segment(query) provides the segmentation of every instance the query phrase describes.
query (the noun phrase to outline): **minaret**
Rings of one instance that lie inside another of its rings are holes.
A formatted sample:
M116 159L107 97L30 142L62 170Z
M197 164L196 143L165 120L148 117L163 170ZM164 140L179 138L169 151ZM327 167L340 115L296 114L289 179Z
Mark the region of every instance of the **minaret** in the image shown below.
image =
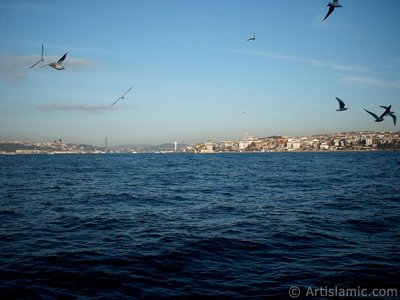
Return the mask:
M175 141L174 144L174 150L177 151L177 141Z
M106 136L105 138L105 152L107 152L108 145L108 141Z

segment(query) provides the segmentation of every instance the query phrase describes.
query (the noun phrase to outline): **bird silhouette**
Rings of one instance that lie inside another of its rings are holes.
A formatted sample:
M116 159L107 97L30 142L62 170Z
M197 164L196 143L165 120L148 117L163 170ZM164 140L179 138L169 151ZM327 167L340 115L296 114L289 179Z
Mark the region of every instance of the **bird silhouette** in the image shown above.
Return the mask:
M340 99L337 97L335 97L339 103L339 109L335 110L338 111L346 111L348 108L345 107L345 103Z
M386 108L384 112L379 117L375 114L365 109L364 110L375 118L375 122L381 122L385 119L384 118L389 112L391 108L391 104L390 106Z
M65 69L62 64L65 59L67 55L67 53L65 53L58 61L57 63L50 63L46 65L40 67L42 67L49 66L57 70L63 70Z
M118 102L120 100L125 99L126 94L134 87L130 87L124 94L117 99L116 99L114 103L110 105L112 106Z
M396 125L397 118L395 114L395 112L388 110L390 111L386 114L392 117L394 125ZM385 106L379 106L382 108L386 109L389 107Z
M247 41L253 41L251 40L255 41L256 39L255 34L253 34L253 37L248 38Z
M338 0L332 0L334 1L327 4L329 5L326 5L330 8L329 9L324 19L322 20L324 20L333 12L335 8L341 7L343 6L338 3Z

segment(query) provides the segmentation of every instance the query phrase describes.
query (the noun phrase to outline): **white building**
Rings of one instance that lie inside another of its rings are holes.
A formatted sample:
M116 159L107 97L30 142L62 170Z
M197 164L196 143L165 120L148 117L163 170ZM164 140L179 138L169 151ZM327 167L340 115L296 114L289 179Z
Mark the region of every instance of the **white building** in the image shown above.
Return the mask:
M203 149L202 148L201 153L213 153L214 151L213 147L213 143L211 141L207 141L204 145L205 145L205 149Z

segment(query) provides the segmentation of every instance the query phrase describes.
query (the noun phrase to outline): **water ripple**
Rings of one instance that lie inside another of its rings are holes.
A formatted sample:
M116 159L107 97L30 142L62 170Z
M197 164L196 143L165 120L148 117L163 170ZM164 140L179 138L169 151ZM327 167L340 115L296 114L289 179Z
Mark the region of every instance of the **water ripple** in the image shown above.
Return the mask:
M102 298L178 298L264 299L268 297L288 297L288 288L292 285L317 287L327 285L398 288L400 273L400 236L399 232L400 192L397 166L393 165L398 153L286 153L193 155L189 154L153 155L122 155L0 156L0 191L1 207L0 244L0 299ZM372 162L382 168L369 168Z

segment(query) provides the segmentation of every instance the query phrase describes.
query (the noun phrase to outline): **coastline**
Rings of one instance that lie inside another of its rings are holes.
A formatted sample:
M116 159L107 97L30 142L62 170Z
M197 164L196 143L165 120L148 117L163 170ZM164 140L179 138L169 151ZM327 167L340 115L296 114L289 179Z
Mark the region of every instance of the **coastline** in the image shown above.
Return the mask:
M196 143L191 145L174 143L166 143L158 145L152 145L136 144L121 146L109 146L105 145L105 147L82 144L66 143L61 139L50 142L8 141L0 141L0 154L109 154L128 153L132 154L141 153L178 153L183 152L209 154L216 153L244 153L285 152L355 152L382 151L400 151L400 131L394 132L385 132L359 131L357 132L345 132L304 136L299 137L295 136L284 136L254 137L246 133L246 137L233 140L217 141L210 140Z

